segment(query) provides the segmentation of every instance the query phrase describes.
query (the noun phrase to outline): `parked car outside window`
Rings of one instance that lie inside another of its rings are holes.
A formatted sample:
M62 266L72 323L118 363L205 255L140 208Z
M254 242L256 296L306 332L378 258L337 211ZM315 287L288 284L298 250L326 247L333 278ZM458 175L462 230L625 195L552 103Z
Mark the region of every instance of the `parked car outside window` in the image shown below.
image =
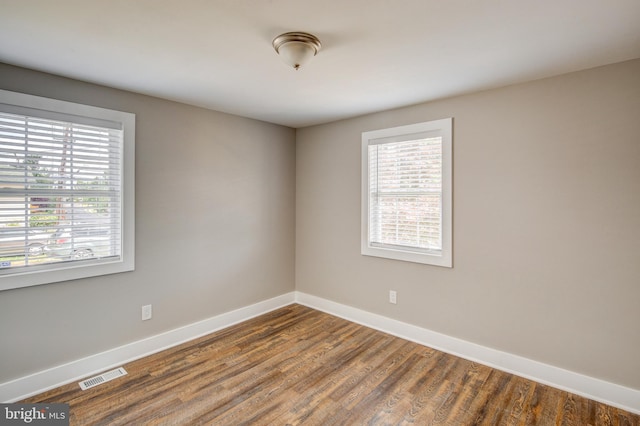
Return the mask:
M80 260L82 259L107 257L112 255L111 233L109 228L102 227L100 228L61 228L56 230L51 236L48 241L44 251L47 256L63 259Z
M51 232L35 231L28 231L28 240L23 233L17 234L12 234L8 232L0 238L0 258L16 256L37 256L43 253L45 245L46 245L51 235Z

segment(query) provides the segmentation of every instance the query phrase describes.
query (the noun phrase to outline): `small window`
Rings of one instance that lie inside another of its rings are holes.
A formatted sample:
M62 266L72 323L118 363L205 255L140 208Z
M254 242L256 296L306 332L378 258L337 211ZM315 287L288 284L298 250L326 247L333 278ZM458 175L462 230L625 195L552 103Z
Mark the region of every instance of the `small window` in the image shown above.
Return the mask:
M134 153L135 115L127 113L0 90L0 290L134 270L134 237Z
M452 267L452 118L362 133L362 237L361 254L447 267Z

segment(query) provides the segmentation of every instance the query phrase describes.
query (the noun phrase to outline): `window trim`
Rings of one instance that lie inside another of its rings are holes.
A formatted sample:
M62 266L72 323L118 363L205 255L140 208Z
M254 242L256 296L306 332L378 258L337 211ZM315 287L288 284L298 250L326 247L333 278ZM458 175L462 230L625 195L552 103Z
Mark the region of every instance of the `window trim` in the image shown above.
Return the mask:
M121 223L121 258L117 260L95 262L91 261L73 262L64 265L58 264L42 265L33 269L0 275L0 291L71 280L131 271L135 268L135 114L26 94L0 89L0 110L13 110L23 108L41 110L44 118L53 115L76 116L82 122L99 120L118 124L123 131L121 199L122 204Z
M442 119L378 130L362 132L361 172L361 254L364 255L452 268L452 151L452 118ZM438 253L414 250L407 248L396 248L373 246L369 240L370 195L369 186L369 161L368 146L381 143L380 139L386 139L387 142L407 140L409 135L427 132L438 132L442 139L442 250Z

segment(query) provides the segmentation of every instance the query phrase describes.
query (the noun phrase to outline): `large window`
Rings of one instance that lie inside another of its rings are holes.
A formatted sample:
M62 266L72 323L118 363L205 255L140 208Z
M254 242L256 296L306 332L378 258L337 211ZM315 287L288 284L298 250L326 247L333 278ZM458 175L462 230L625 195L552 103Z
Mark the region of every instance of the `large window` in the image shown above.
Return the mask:
M133 190L135 115L126 113L0 90L0 290L92 276L133 270L134 206Z
M447 267L452 267L452 229L451 221L452 193L452 118L362 133L362 254Z

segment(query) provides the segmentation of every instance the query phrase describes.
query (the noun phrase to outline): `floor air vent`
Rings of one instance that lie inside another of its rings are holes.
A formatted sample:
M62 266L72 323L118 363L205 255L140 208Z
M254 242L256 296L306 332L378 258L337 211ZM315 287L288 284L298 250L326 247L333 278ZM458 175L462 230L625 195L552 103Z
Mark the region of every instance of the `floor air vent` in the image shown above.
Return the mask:
M97 376L87 379L78 383L82 391L96 386L127 374L126 370L121 367L114 370L109 371Z

